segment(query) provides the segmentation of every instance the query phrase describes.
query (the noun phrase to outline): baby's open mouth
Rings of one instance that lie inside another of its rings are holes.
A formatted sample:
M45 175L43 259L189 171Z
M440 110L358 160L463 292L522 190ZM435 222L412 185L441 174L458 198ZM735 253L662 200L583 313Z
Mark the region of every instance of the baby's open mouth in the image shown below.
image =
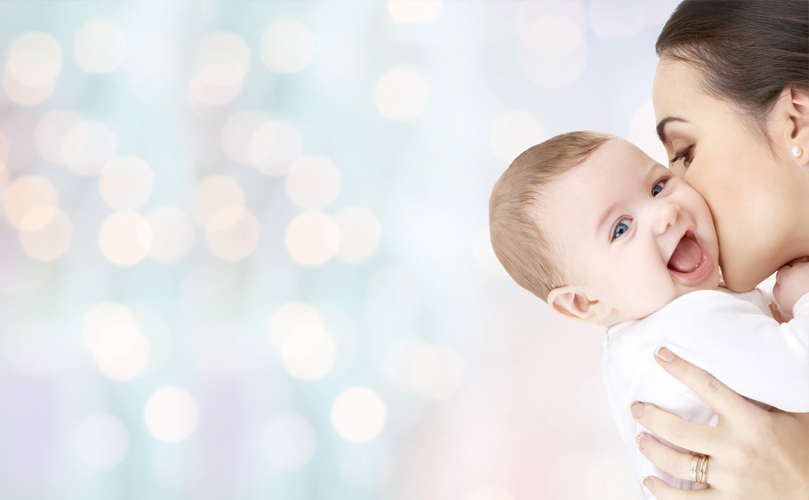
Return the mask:
M681 278L687 281L692 281L702 278L710 269L710 265L711 259L707 252L697 240L694 234L693 230L688 230L681 239L671 256L667 265L668 269Z

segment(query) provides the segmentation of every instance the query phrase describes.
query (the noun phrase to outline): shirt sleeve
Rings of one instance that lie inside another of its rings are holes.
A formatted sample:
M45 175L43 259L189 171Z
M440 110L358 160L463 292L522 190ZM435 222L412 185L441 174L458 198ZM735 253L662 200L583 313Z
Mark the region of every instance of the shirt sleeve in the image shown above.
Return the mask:
M646 326L665 329L664 344L681 357L709 372L733 390L744 396L788 412L809 412L809 294L804 295L796 304L793 311L794 317L790 322L781 324L760 312L756 306L725 293L716 291L698 291L681 297L648 319L654 318L655 323Z

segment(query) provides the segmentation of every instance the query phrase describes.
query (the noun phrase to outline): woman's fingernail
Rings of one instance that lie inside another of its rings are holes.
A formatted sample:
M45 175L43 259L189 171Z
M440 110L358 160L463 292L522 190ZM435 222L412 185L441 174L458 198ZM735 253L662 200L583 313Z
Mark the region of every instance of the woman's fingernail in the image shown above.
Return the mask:
M676 355L664 346L659 346L655 352L655 356L666 362L670 362L674 360Z
M635 418L640 418L642 415L644 407L644 403L634 403L631 407L631 411Z
M655 491L654 490L654 483L648 476L643 479L642 484L651 492Z
M643 433L636 435L636 443L641 451L643 448L642 442L646 435Z

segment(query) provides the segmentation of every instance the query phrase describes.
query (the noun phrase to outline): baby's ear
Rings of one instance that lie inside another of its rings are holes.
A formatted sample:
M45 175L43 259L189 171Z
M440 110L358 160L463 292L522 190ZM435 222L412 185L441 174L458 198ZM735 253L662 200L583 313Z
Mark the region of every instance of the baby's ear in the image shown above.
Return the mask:
M598 300L589 300L579 287L571 286L562 286L554 289L549 293L547 301L552 308L561 314L590 323L597 324L610 313Z

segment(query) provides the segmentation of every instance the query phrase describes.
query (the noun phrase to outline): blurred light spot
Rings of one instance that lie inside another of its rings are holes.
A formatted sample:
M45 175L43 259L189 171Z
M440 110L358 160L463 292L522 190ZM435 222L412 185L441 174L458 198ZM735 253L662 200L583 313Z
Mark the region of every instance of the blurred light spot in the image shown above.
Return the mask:
M412 119L419 115L426 107L429 94L429 87L426 80L417 69L405 67L395 67L384 74L377 82L375 94L375 101L382 114L390 119L403 121Z
M193 245L194 237L193 223L183 210L173 207L161 207L154 210L146 216L152 230L153 240L149 253L150 257L161 262L172 262L178 260L187 254Z
M200 103L207 106L216 107L222 106L230 102L238 96L241 92L243 85L241 81L230 86L215 86L208 83L199 75L195 75L191 80L189 86L189 96L192 102Z
M65 135L62 145L62 157L64 161L72 171L78 174L88 176L94 176L99 174L104 166L114 158L117 145L115 136L107 127L100 123L83 121L73 126Z
M136 320L129 308L120 303L110 302L102 302L92 308L86 315L82 325L82 337L86 345L92 352L96 352L108 330L123 327L136 327Z
M144 414L144 421L150 433L159 440L173 443L182 441L196 431L198 420L198 406L193 397L186 390L176 387L165 387L154 393L147 401Z
M15 81L24 86L31 87L44 87L53 83L61 71L63 55L62 48L55 38L49 34L41 32L28 32L17 38L11 44L6 61L6 68Z
M441 0L388 0L388 11L391 17L395 22L404 23L422 23L435 21L441 12Z
M265 65L272 71L278 73L296 73L305 68L311 60L314 48L314 38L307 27L297 21L285 20L274 23L268 28L262 36L260 48L261 57Z
M339 194L341 177L338 169L329 159L321 156L306 156L292 166L287 173L286 188L287 193L293 203L300 208L307 210L316 210L325 208L333 202Z
M18 374L30 376L41 376L52 372L62 353L60 340L50 326L45 323L37 321L19 323L13 326L6 332L3 341L3 359L7 367Z
M316 450L317 436L315 430L306 418L296 415L283 415L271 421L265 432L263 441L264 449L272 463L280 468L289 470L299 468L310 461Z
M324 328L301 326L290 331L286 337L284 344L280 346L279 351L284 366L292 377L302 380L313 381L321 378L328 374L334 366L336 358L336 346L333 339Z
M153 237L150 224L141 214L129 211L121 211L111 215L104 220L101 226L98 239L100 248L106 259L112 263L121 266L129 266L139 263L150 251Z
M337 349L337 358L329 374L333 375L350 368L356 360L359 348L359 337L357 328L351 318L342 310L326 307L319 310L324 322L326 330L336 345Z
M89 418L82 423L78 430L75 443L78 454L84 462L97 469L110 469L122 462L128 454L130 437L126 426L117 418L111 415L99 414Z
M2 77L2 87L9 99L16 104L23 106L35 106L40 104L50 97L54 92L56 85L54 80L43 86L26 86L18 82L8 70L4 70Z
M95 361L100 372L107 378L120 381L131 380L141 374L149 364L149 342L135 329L132 335L120 335L126 330L125 326L117 329L107 331L107 336L116 335L120 336L112 342L119 342L114 346L118 349L113 352L108 351L100 354L96 354Z
M232 114L226 121L223 127L221 136L222 146L225 152L233 161L243 164L252 164L250 153L250 146L254 135L261 127L269 122L269 118L264 113L250 109L244 109Z
M416 352L412 360L410 372L412 386L415 392L423 396L433 399L443 399L451 395L461 386L464 366L461 357L450 347L438 345L425 345Z
M303 380L315 380L321 378L330 372L334 366L336 358L336 345L332 337L326 330L322 316L314 307L305 303L294 302L286 304L277 310L272 316L269 327L270 339L273 346L281 356L284 366L293 377Z
M240 83L247 73L250 61L250 50L246 43L237 34L225 32L217 32L210 35L203 40L198 48L196 63L196 74L203 83L215 87L232 87Z
M94 73L108 73L118 68L124 61L127 51L127 39L123 30L115 23L105 20L96 20L87 23L81 27L74 38L73 49L73 54L80 68L87 72Z
M105 202L112 208L121 210L138 208L148 200L152 192L154 181L154 174L146 162L140 158L133 156L119 156L107 164L100 173L99 182L99 191Z
M206 227L206 240L210 249L215 256L226 261L239 261L245 259L253 253L258 245L260 228L257 218L248 210L243 207L229 206L221 209L211 216Z
M41 207L56 207L58 203L58 192L46 178L38 176L27 175L18 178L11 182L6 189L3 207L5 216L12 226L18 228L25 217L34 210Z
M496 486L484 486L476 489L468 496L466 500L514 500L514 498L509 491L504 488Z
M474 255L475 261L478 266L484 273L495 276L508 276L507 272L497 258L492 248L488 227L484 227L478 234L475 240L474 249Z
M312 306L308 304L300 302L291 302L280 307L272 316L269 325L269 333L271 342L276 349L280 351L287 342L289 336L294 329L303 327L310 328L323 328L324 324L320 313Z
M158 35L149 35L144 38L139 38L132 41L132 49L127 57L126 68L130 79L147 88L158 89L165 87L177 78L183 61L181 52L176 43L169 39Z
M595 0L590 4L589 15L590 25L596 35L602 38L630 38L637 35L643 27L644 21L637 1L633 0Z
M207 227L212 216L217 212L223 208L230 207L244 207L245 203L245 194L238 182L231 178L226 176L214 175L206 178L198 183L195 190L193 215L197 223L203 228Z
M40 206L27 213L20 223L19 239L24 252L34 259L47 262L55 260L62 256L69 249L72 238L72 224L67 215L56 207L48 206Z
M339 229L339 244L336 256L341 259L351 262L360 262L370 257L378 248L381 237L381 227L377 219L370 210L360 207L350 207L341 210L333 217Z
M148 346L148 365L142 374L145 375L155 371L165 365L169 358L171 351L171 332L164 317L159 314L143 307L136 306L129 309L135 317L137 325L137 329L141 336L145 339Z
M256 166L259 171L267 175L280 176L285 175L292 164L299 160L303 151L303 138L296 128L289 124L281 122L268 122L260 126L251 134L247 150L247 156L250 163Z
M550 88L561 88L573 82L583 73L587 59L587 45L583 31L573 22L563 17L542 17L533 21L528 28L522 31L518 48L518 61L523 71L535 85Z
M348 88L361 82L366 74L368 66L368 52L365 46L355 39L340 35L332 35L327 44L318 45L318 52L313 66L313 70L323 86L339 89Z
M390 453L378 443L368 443L362 446L344 447L341 451L338 464L339 473L343 483L352 491L367 495L371 495L382 491L390 479L392 470Z
M43 159L51 163L58 164L64 164L63 150L62 152L64 140L70 130L81 122L81 118L78 114L68 110L58 109L49 112L41 118L36 127L34 135L34 140L37 151Z
M102 374L111 379L121 381L131 380L141 374L147 366L149 361L149 346L146 340L135 326L121 325L105 329L97 338L92 351L95 357L96 364Z
M655 160L663 165L668 165L668 159L667 154L655 131L656 123L654 108L651 100L648 100L633 113L630 120L629 129L629 140L638 147Z
M386 406L379 396L372 390L362 387L353 387L342 392L334 401L331 413L331 420L334 427L340 436L347 440L357 442L366 442L374 438L384 429L386 417Z
M490 147L499 161L508 165L526 149L540 143L544 140L544 133L542 125L537 118L528 112L520 111L512 111L502 115L495 121L490 133Z
M286 234L286 246L293 259L303 265L316 266L323 264L334 256L339 247L340 233L336 222L328 215L322 212L310 211L299 215L290 222Z

